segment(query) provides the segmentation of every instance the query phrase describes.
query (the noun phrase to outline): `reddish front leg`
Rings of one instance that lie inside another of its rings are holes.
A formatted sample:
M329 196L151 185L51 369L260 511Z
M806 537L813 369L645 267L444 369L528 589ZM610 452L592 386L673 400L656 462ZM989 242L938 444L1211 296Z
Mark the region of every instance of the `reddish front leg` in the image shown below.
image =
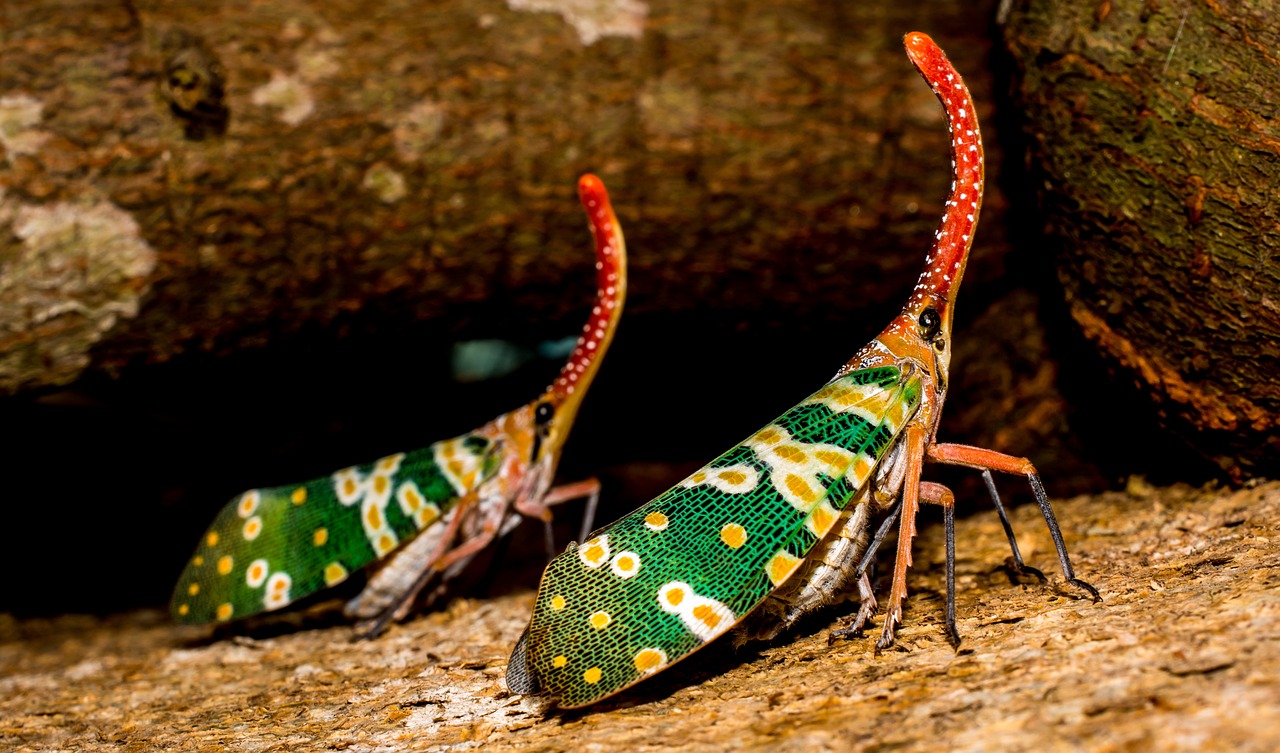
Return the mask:
M927 448L926 456L929 460L946 464L964 466L985 471L997 471L1026 477L1029 481L1054 542L1066 581L1087 592L1095 602L1102 599L1093 586L1075 577L1074 570L1058 523L1049 500L1033 464L1027 458L1020 458L981 448L956 444L935 444ZM1032 570L1021 565L1021 558L997 496L992 494L1001 513L1014 554L1016 569Z
M906 573L912 565L912 544L915 534L921 487L921 476L925 454L926 430L919 424L913 424L906 429L904 439L906 443L905 474L900 507L900 520L894 571L892 579L881 637L876 644L878 649L885 649L893 643L895 626L901 622L902 606L907 594Z

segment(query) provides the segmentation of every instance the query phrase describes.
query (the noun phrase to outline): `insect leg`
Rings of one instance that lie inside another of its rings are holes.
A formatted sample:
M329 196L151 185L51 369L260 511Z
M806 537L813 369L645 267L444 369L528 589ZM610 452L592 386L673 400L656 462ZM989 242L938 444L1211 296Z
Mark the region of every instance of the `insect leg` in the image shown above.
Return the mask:
M420 562L417 575L408 587L399 591L391 601L380 608L378 612L369 618L361 621L356 627L357 638L374 639L383 632L391 621L403 618L419 594L431 580L446 568L441 563L448 554L462 547L452 547L465 519L476 511L478 498L473 492L459 500L447 528L434 551ZM484 540L487 545L491 536Z
M946 608L945 627L948 638L954 648L958 648L960 641L955 618L955 554L954 495L946 486L932 482L921 482L920 491L920 499L943 507L946 551Z
M960 444L935 444L928 448L927 456L930 460L947 464L964 466L981 470L993 470L1016 475L1023 475L1028 479L1054 542L1066 581L1087 592L1094 601L1100 601L1101 597L1095 587L1084 581L1076 578L1058 522L1038 474L1030 460L1007 455L990 450Z
M1005 509L1001 502L991 471L984 468L982 472L982 477L994 504L1001 522L1011 549L1011 556L1008 563L1011 570L1016 574L1029 574L1039 579L1042 583L1047 580L1042 571L1036 568L1026 565L1020 553L1015 535Z
M906 454L906 475L902 490L901 515L894 570L882 633L876 645L878 649L884 649L893 644L895 626L901 622L902 606L907 594L907 572L912 563L911 546L916 533L916 520L918 512L922 468L925 451L926 429L918 423L913 423L905 429Z
M875 613L877 605L867 572L887 534L897 520L901 510L901 504L895 504L877 530L855 569L859 593L860 606L855 618L849 627L831 631L828 641L829 645L836 640L860 635L868 619Z
M600 484L594 477L585 480L551 488L536 502L518 496L515 502L516 510L524 515L541 519L544 524L544 536L548 559L554 558L556 551L551 523L552 519L549 507L576 499L586 498L579 541L585 541L591 531L599 498Z
M600 482L593 477L585 480L551 488L543 497L542 504L546 506L550 506L581 498L586 498L578 541L584 541L588 540L593 529L594 519L598 504L601 487Z

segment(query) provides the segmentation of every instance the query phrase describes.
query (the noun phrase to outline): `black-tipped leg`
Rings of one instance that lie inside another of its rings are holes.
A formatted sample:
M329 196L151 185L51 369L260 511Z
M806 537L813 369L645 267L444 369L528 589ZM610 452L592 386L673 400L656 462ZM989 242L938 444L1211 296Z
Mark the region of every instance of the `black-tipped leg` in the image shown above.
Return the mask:
M981 448L955 444L933 444L926 451L929 460L946 464L964 466L984 471L984 478L995 502L1014 553L1014 564L1026 572L1033 570L1022 563L1006 516L994 490L994 484L988 472L992 470L1027 477L1052 537L1066 581L1089 594L1094 601L1101 601L1101 596L1093 586L1075 577L1074 573L1062 534L1049 500L1033 464L1028 460Z
M1040 569L1026 565L1023 559L1005 508L1002 503L992 475L990 469L983 469L982 474L983 479L997 512L1010 547L1011 555L1005 565L1016 575L1026 574L1035 577L1042 583L1046 582L1047 578Z
M1032 470L1027 476L1041 510L1043 516L1053 539L1066 581L1088 593L1095 602L1102 601L1101 597L1097 589L1090 584L1076 577L1060 528L1050 502L1037 473Z
M945 628L948 639L954 649L958 649L961 641L956 624L955 585L955 533L954 504L943 505L946 551L946 605Z

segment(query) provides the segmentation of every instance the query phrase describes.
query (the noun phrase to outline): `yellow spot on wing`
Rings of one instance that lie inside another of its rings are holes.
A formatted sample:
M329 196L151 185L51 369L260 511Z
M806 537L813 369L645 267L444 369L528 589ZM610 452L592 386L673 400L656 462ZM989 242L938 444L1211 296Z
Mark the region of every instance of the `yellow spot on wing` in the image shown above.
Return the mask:
M246 574L246 583L251 587L256 588L264 582L267 576L267 568L265 560L260 559L254 561L250 566Z
M588 541L578 550L579 557L585 566L592 569L599 567L607 561L610 555L608 535L604 534Z
M326 566L324 572L324 576L326 585L332 586L345 580L348 576L348 571L340 563L334 562Z
M313 544L318 547L323 546L328 542L328 532L326 528L320 527L315 530L313 534Z
M814 508L809 517L808 521L810 529L818 538L822 538L831 528L838 518L838 514L830 505L823 503Z
M257 491L251 491L243 494L238 505L238 513L240 517L246 518L252 514L257 509L259 498Z
M678 606L683 600L685 595L683 589L677 588L673 588L668 590L665 596L668 603L673 606Z
M422 503L423 498L414 488L403 488L402 495L410 511L414 511L418 510Z
M775 454L780 458L786 461L797 464L802 464L807 462L807 457L803 451L793 446L784 445L779 447L775 450Z
M641 564L639 555L633 552L627 551L623 551L615 555L610 565L611 572L617 577L625 579L635 576L639 571Z
M199 593L200 588L198 583L191 583L188 589L188 594L193 597Z
M602 677L602 670L598 667L591 667L583 673L583 680L589 684L594 684L599 682Z
M216 546L219 540L219 534L215 531L210 531L207 535L206 542L209 547L213 547Z
M295 489L291 496L292 502L296 505L300 505L306 502L307 496L307 491L305 487L300 487Z
M566 599L561 595L554 595L551 600L551 608L554 610L559 611L564 609L566 605Z
M746 475L739 471L724 471L719 474L719 478L732 485L738 485L744 483L746 480Z
M823 463L830 471L827 475L834 476L838 476L844 473L850 464L850 459L843 454L828 450L820 450L814 454L819 461Z
M197 555L193 557L192 564L197 567L203 566L204 562L204 557L201 555Z
M217 620L224 621L229 620L233 613L233 606L229 603L223 603L217 607L215 616Z
M668 526L669 520L667 516L660 512L655 511L649 513L644 520L645 526L654 531L662 531Z
M633 660L636 670L642 674L648 674L654 672L659 669L667 663L667 656L661 649L651 648L646 648L637 653Z
M796 497L807 504L810 504L817 501L819 497L818 493L802 478L795 474L787 474L784 481L789 491Z
M217 561L217 572L222 575L227 575L231 572L233 565L233 558L229 555L224 555Z
M854 459L853 473L855 486L860 486L862 482L869 478L874 467L874 461L865 454L860 454Z
M552 663L555 668L561 668L567 665L568 660L566 656L562 655L559 655L553 658Z
M766 571L770 581L775 586L781 585L801 564L802 560L781 549L771 558L766 566Z
M188 605L184 603L179 606L178 610L179 616L185 616L189 613L190 609Z
M696 607L692 610L693 617L703 623L709 628L715 628L722 619L714 610L711 606L704 604Z
M609 614L603 611L599 611L592 614L589 619L590 624L597 629L603 629L609 625L612 620Z
M737 549L744 545L747 539L747 534L743 526L736 523L727 523L720 531L720 538L724 544L733 549Z

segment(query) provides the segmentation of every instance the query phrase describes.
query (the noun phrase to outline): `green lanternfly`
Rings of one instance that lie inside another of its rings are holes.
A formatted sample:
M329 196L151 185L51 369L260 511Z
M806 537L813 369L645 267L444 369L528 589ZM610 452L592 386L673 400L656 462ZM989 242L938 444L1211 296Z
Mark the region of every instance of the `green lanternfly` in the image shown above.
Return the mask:
M942 102L951 132L954 183L926 267L904 309L877 338L857 352L828 384L741 443L654 500L553 559L543 575L530 623L512 653L506 679L512 692L546 695L564 708L582 707L608 697L684 658L736 625L748 637L772 637L807 613L839 599L856 585L863 606L847 633L858 631L876 606L865 571L880 538L900 516L897 556L879 647L888 646L900 621L919 502L942 504L947 525L947 630L955 641L953 495L945 486L920 480L925 460L982 469L989 483L992 469L1028 478L1053 536L1066 580L1098 599L1097 590L1076 578L1046 494L1030 461L983 449L935 441L948 381L953 306L979 212L984 176L982 144L970 94L944 55L928 36L913 32L904 39L908 56ZM871 542L870 516L888 508L892 510ZM1011 533L1015 567L1037 573L1022 565Z
M598 292L590 317L568 360L551 386L537 399L465 435L339 471L330 476L302 483L247 491L227 504L201 539L178 582L170 606L175 620L185 623L224 622L283 607L296 600L346 580L353 572L377 562L380 566L345 610L370 634L377 634L391 619L402 619L426 584L449 580L489 543L519 523L522 515L550 520L548 505L588 496L588 519L599 489L596 480L550 488L559 457L579 407L613 337L626 297L626 260L624 240L602 182L591 174L579 180L579 191L595 241Z

